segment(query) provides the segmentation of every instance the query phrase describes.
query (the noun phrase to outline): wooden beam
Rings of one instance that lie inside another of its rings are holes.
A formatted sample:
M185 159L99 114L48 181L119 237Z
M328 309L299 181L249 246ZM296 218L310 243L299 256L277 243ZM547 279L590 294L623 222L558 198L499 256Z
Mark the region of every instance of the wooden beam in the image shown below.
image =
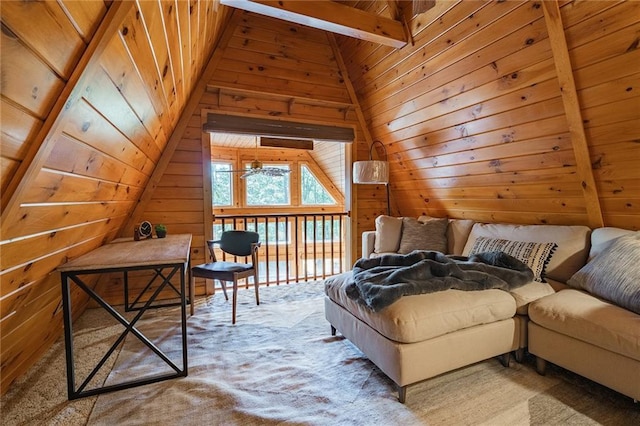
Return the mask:
M275 147L293 149L313 150L314 144L313 140L305 139L288 139L276 138L260 137L260 146L267 147Z
M315 105L332 108L348 108L353 105L349 103L328 100L316 99L309 97L298 96L291 98L291 94L283 94L272 91L273 92L267 92L235 87L231 85L226 85L215 82L207 84L207 92L212 93L220 93L222 96L222 91L226 94L238 94L242 96L252 96L267 99L277 98L290 103L293 98L296 103L301 103L309 105Z
M151 200L154 192L165 172L177 148L192 117L200 103L201 98L207 87L207 84L212 77L217 67L232 36L236 26L239 21L238 13L233 12L227 23L225 29L212 53L208 63L202 75L193 90L176 126L173 131L155 168L135 208L129 218L120 230L120 236L127 236L132 232L134 225L140 221L150 200Z
M361 129L368 147L372 145L373 140L369 130L363 113L359 103L355 89L349 77L348 71L340 50L335 38L334 34L327 34L329 41L331 45L338 65L356 113L360 129ZM360 237L361 233L357 226L357 222L352 219L358 217L357 198L358 200L358 185L351 183L351 205L347 206L350 210L350 216L352 221L350 239L350 244L353 249L351 252L351 263L355 262L359 256L355 249L358 245L358 241ZM357 153L357 141L351 145L351 161L358 160Z
M604 226L604 222L597 189L595 182L583 121L569 54L559 7L557 0L541 2L543 7L544 15L552 50L563 103L569 127L570 135L576 162L577 171L583 191L588 216L589 226L593 228Z
M387 0L388 10L389 8L389 13L392 18L401 22L407 38L413 47L415 45L415 41L411 32L408 22L409 19L405 15L401 6L399 3L399 0Z
M315 28L397 48L401 48L407 44L407 39L401 22L380 16L342 4L331 1L298 1L240 0L220 0L221 4L287 21Z
M1 217L3 232L6 225L10 227L19 206L19 199L25 189L29 187L40 171L44 163L53 149L57 132L65 118L64 112L73 103L79 100L86 81L97 63L100 56L118 30L120 25L133 5L133 1L121 1L112 4L72 73L61 93L36 136L30 145L29 149L2 196L2 213Z
M259 118L247 116L210 113L207 116L207 121L203 128L204 132L217 133L223 133L264 136L269 137L303 139L349 142L353 141L355 137L353 128L319 124L298 122L264 118Z

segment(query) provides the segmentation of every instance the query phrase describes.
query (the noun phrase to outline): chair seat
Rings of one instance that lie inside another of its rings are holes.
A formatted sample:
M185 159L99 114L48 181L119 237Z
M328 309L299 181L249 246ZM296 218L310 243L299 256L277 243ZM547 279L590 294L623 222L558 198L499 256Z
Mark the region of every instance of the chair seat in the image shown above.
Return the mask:
M205 264L198 265L193 267L191 270L197 273L199 272L204 273L215 273L238 272L251 271L254 267L250 264L244 264L229 262L220 261L220 262L209 263Z

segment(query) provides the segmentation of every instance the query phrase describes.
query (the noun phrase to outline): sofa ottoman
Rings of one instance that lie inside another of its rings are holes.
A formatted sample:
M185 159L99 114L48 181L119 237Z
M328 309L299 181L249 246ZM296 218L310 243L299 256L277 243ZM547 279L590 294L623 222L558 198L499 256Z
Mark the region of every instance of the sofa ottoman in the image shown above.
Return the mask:
M516 301L509 293L499 290L467 291L453 290L403 297L385 309L375 312L349 298L346 293L346 287L352 279L351 273L345 273L325 280L325 315L331 326L333 335L338 330L353 343L399 387L399 400L404 403L407 386L451 370L496 356L507 354L502 361L508 364L508 354L518 348L522 326L516 312Z

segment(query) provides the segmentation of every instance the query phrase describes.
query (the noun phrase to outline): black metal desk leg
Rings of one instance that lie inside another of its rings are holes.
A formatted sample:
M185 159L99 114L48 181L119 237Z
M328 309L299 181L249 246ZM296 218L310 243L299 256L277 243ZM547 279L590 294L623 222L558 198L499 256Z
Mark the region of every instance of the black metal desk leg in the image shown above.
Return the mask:
M187 340L187 330L186 307L186 299L185 264L180 267L180 275L181 297L181 309L182 343L183 349L183 375L186 377L188 373ZM191 304L193 301L191 298Z
M63 314L64 324L65 344L67 379L68 397L70 400L75 393L75 375L73 355L73 340L72 319L72 315L70 307L71 302L71 298L69 284L69 276L63 272L62 277L62 292Z

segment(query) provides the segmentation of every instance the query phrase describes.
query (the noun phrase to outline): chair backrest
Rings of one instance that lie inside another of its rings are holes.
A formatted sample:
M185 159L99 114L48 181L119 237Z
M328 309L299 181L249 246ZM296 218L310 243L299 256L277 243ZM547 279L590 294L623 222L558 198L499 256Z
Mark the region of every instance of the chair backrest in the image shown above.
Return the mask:
M227 253L237 256L248 256L253 254L253 244L258 243L259 239L259 234L251 231L231 230L222 233L219 244L220 249Z

